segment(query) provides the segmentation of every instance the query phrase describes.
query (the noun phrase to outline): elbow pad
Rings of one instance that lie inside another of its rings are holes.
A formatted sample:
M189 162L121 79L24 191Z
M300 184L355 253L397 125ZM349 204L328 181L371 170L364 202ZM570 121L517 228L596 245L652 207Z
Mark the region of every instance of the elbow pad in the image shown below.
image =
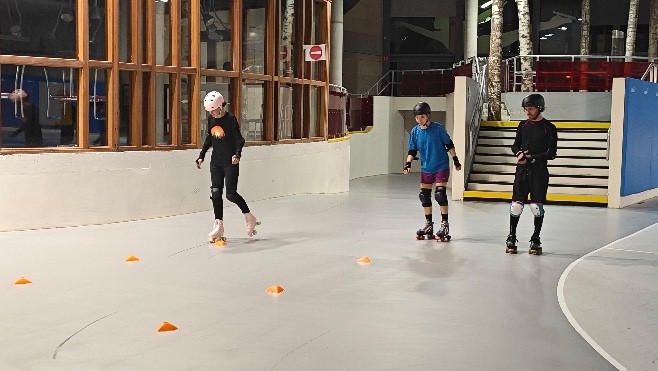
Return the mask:
M408 155L410 155L414 157L415 158L416 158L418 151L416 150L409 150L408 153Z
M448 151L454 148L455 148L454 144L451 140L449 143L445 145L446 150Z

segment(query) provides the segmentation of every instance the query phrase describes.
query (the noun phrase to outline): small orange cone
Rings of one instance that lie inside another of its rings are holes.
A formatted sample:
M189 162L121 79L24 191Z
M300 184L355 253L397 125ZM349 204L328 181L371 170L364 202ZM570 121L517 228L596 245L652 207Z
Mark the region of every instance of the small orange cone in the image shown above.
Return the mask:
M132 256L128 256L125 260L125 262L130 262L139 261L140 259L138 257L134 256L130 255Z
M371 262L371 260L366 256L364 256L360 258L356 261L360 264L370 264Z
M266 289L267 292L273 294L279 294L283 292L284 290L281 286L275 285Z
M159 329L158 328L157 332L161 332L172 331L178 330L178 328L174 325L170 323L165 321L166 322L163 322Z
M26 284L30 284L33 282L28 279L24 277L22 277L15 281L16 286L17 285Z
M214 244L215 246L220 247L225 247L227 245L226 241L222 239L219 239L214 242Z

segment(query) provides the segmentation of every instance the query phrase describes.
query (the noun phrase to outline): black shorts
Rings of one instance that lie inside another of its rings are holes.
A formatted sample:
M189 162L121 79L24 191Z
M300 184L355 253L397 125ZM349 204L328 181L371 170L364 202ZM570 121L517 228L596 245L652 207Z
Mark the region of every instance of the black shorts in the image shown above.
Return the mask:
M548 169L545 167L539 167L535 168L531 167L517 166L513 188L512 201L517 201L527 203L528 199L528 194L530 194L530 202L537 203L545 203L546 199L549 177Z

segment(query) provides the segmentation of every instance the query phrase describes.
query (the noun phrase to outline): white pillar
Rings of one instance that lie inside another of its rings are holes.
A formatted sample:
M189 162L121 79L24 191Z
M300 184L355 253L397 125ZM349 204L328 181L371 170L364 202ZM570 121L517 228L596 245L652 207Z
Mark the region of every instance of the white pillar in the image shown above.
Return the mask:
M464 59L477 56L477 37L478 15L478 0L466 0L465 5L465 19L464 32L465 36Z
M330 52L330 61L328 61L330 65L330 83L335 85L342 86L342 73L343 51L343 0L333 0L331 6L331 29Z

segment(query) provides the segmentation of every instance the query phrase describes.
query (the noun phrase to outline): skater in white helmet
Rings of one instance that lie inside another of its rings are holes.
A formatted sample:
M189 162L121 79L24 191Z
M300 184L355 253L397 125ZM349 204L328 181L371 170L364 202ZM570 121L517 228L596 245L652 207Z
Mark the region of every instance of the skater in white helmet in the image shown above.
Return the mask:
M206 96L204 100L204 108L209 112L208 121L208 134L204 142L202 149L196 162L197 168L201 168L206 153L211 146L213 147L210 164L211 180L211 197L215 219L212 231L208 235L209 243L223 238L224 229L223 216L223 200L222 196L224 185L226 185L226 198L237 205L245 216L248 236L256 234L255 226L259 223L251 212L245 200L237 191L239 172L239 165L241 154L245 141L240 131L239 125L235 116L225 110L226 103L223 97L219 92L211 91Z

